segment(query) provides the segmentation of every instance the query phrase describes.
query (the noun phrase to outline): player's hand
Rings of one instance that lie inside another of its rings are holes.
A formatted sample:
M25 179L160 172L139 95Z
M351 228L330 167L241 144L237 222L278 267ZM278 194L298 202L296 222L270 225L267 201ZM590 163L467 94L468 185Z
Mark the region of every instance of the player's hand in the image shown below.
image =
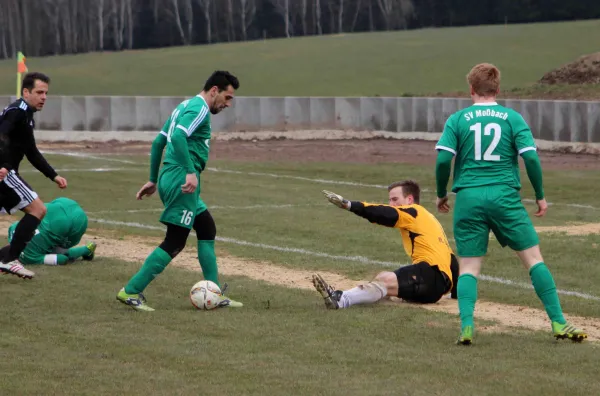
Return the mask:
M182 187L182 192L185 193L193 193L196 189L198 185L198 180L195 173L189 173L191 174L186 174L186 182Z
M54 179L54 181L58 186L61 189L65 189L67 186L67 180L64 178L60 176L56 176Z
M547 211L548 207L548 205L545 198L544 199L538 200L536 200L536 203L538 207L538 209L536 213L534 215L538 217L541 217L545 215Z
M326 190L322 190L322 192L330 202L339 207L348 210L350 207L350 202L339 195L332 192Z
M8 174L8 170L5 168L1 168L0 171L0 181L4 180L4 179L7 175Z
M141 200L145 196L151 196L156 190L156 184L152 182L147 182L147 183L143 185L141 189L137 192L136 197L137 200Z
M438 212L443 213L448 213L450 209L450 207L448 203L448 196L447 196L443 198L439 198L439 196L436 200L436 206L438 210Z

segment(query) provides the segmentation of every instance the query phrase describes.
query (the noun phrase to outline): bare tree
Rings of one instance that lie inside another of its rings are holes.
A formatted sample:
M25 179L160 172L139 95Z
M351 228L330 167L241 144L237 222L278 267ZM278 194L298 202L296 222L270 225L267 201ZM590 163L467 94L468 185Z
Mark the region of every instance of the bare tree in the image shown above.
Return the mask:
M49 32L54 32L54 49L53 53L58 54L62 53L62 44L60 32L60 25L59 23L60 11L63 0L45 0L44 4L45 13L48 18L49 22Z
M256 4L255 0L240 0L240 22L242 33L242 38L245 42L247 39L247 30L253 22L255 16L256 10Z
M406 30L407 26L407 21L409 17L413 16L415 12L414 5L412 0L398 0L399 5L396 9L396 16L395 20L398 22L398 26Z
M6 24L6 18L5 13L0 13L0 58L8 58L7 45L6 39L7 35Z
M358 16L362 8L362 0L358 0L356 1L355 10L350 28L350 32L354 32L355 27L357 22Z
M374 26L373 9L373 0L367 0L368 2L369 20L369 31L373 32L375 30Z
M406 20L414 11L414 7L411 0L377 0L381 12L384 18L386 31L392 29L397 25L393 22L397 22L399 26L406 25Z
M323 34L321 20L321 0L315 0L314 5L314 14L315 24L317 29L317 33L318 35L322 35Z
M211 0L196 0L197 4L201 7L205 20L207 42L210 43L212 42L211 31L211 17L210 12Z
M105 0L96 0L95 4L96 4L95 10L96 14L97 27L98 41L97 48L103 51L104 47L104 31L106 27L104 17L104 13L105 7L104 9Z
M338 0L338 8L337 13L338 21L338 33L342 33L343 31L343 22L344 4L345 0Z
M226 18L226 22L227 40L231 42L231 41L235 41L235 34L233 18L233 7L232 0L225 0L226 12L225 11Z
M285 34L288 39L290 36L290 11L289 0L270 0L274 7L277 13L283 18L285 27Z
M179 4L178 0L169 0L171 7L170 13L174 22L180 37L181 41L184 45L188 45L189 43L188 39L187 39L185 34L181 23L181 19L179 9Z
M192 0L183 0L184 4L183 10L185 14L185 19L187 24L186 29L187 27L187 44L191 44L193 40L193 26L194 18L193 13Z

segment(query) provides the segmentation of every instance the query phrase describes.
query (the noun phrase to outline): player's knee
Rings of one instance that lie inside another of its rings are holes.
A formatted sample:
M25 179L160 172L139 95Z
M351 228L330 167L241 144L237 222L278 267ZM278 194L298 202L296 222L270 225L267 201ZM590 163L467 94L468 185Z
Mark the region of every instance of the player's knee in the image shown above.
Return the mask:
M378 282L383 285L388 289L393 289L391 288L397 289L398 287L398 279L395 273L391 272L381 272L375 277L374 281Z
M212 216L208 210L205 211L196 216L194 222L193 227L196 232L197 238L199 240L215 240L216 236L216 225Z
M539 244L530 248L520 251L516 252L517 256L519 257L526 269L530 268L534 265L540 262L543 262L543 258L540 249Z
M167 231L166 236L164 240L159 247L163 250L173 258L175 258L185 247L190 230L186 228L170 224L167 227Z
M24 212L33 216L39 219L43 219L47 212L47 209L43 202L38 198L37 198L31 202L28 206L24 208Z

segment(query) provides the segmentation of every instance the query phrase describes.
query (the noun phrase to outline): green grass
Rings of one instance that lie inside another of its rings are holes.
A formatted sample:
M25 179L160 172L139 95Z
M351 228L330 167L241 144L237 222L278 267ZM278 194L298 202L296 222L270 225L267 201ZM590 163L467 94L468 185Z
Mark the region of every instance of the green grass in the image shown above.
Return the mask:
M3 394L35 395L192 394L215 392L221 394L277 394L296 395L321 394L325 388L330 395L398 394L425 395L452 395L459 391L477 394L559 394L568 390L574 394L598 394L600 386L595 379L597 349L587 345L553 344L545 333L516 332L512 335L479 334L477 348L460 349L453 345L457 323L455 318L410 307L395 310L384 306L362 307L347 311L327 312L313 293L276 287L242 278L233 279L237 294L247 304L243 309L197 312L189 303L186 286L192 281L187 271L171 267L149 287L150 298L161 314L144 315L125 308L114 300L118 284L136 270L136 265L101 259L92 264L57 268L40 268L36 281L26 282L15 278L3 279L3 336L0 342L0 388ZM476 373L481 380L466 381ZM576 366L565 366L564 362L577 362Z
M581 22L571 22L486 26L338 35L173 48L26 59L29 69L44 71L53 78L51 94L74 95L192 95L199 91L206 77L215 69L229 69L241 78L240 96L393 96L465 91L465 75L475 63L494 62L503 72L503 89L527 89L549 71L573 60L582 55L599 51L596 42L581 37L600 37L600 20L590 20ZM14 60L0 62L0 93L14 94L16 66Z
M600 394L597 378L597 347L593 342L580 345L553 342L548 332L478 333L475 347L463 350L453 345L458 327L457 317L408 306L401 308L378 305L328 313L315 292L282 288L244 277L227 277L235 297L246 304L243 309L196 312L188 301L188 290L202 275L170 266L145 292L156 314L139 314L115 302L115 294L140 265L99 257L93 262L57 268L36 266L37 279L28 282L12 277L2 277L3 304L0 308L3 336L0 340L0 394L190 394L210 391L225 394L317 394L348 395L379 394L446 395L462 393L494 395L515 394L523 395ZM434 185L432 169L401 164L250 163L218 160L208 166L245 172L241 174L207 171L202 178L203 195L217 223L219 236L255 243L294 248L340 256L364 256L371 260L407 263L397 231L375 226L326 202L319 190L330 189L352 199L385 201L386 189L247 174L251 172L384 185L404 174L416 178L430 191ZM65 172L70 187L64 194L79 201L91 217L157 226L158 212L125 212L129 210L161 208L158 196L139 202L133 196L146 179L148 156L126 156L137 164L125 164L97 159L48 155L50 162L58 168L80 169L102 167L128 168L110 173ZM541 248L560 288L598 295L596 280L600 278L600 269L596 264L599 235L574 237L541 233ZM600 222L600 210L568 207L573 203L596 206L594 193L586 189L600 176L598 171L545 172L546 191L554 205L545 219L534 219L535 225L560 225L573 221ZM218 252L302 270L331 270L355 279L367 278L388 267L326 257L218 242ZM492 240L483 273L523 283L530 280L512 252L501 248ZM479 296L489 301L542 307L532 290L480 281ZM566 313L600 318L598 303L571 296L560 297ZM36 173L22 173L47 202L63 193L50 182ZM163 232L90 221L90 226L104 232L117 229L117 235L162 236ZM425 191L422 198L424 206L433 210L434 194ZM451 239L451 216L438 216ZM272 208L247 206L285 204L304 206ZM187 249L195 249L193 237ZM523 194L532 197L529 186Z

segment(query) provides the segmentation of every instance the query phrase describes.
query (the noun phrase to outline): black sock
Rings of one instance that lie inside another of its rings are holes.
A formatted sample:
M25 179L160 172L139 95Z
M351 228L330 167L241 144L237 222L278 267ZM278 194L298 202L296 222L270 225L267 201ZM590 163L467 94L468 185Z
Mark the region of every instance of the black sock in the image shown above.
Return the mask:
M10 245L4 248L0 252L0 254L4 253L2 256L2 262L7 263L17 259L33 236L40 222L38 218L30 214L26 214L19 223L16 228L12 239ZM7 247L9 248L7 253L4 252Z

